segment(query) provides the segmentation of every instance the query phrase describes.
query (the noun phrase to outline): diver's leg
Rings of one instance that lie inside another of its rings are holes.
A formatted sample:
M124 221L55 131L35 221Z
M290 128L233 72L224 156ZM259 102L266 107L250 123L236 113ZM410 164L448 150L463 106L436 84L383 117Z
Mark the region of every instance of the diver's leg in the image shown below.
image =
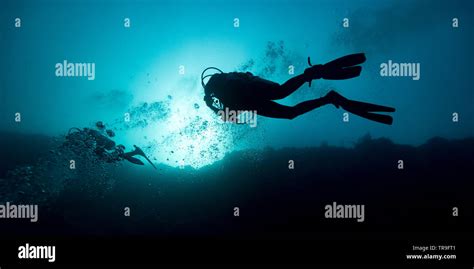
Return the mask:
M261 102L256 110L257 114L263 116L275 118L293 119L298 116L306 113L317 108L331 103L327 98L323 97L321 98L315 99L303 102L296 105L292 107L279 104L275 102L271 101L265 101Z
M282 99L288 96L298 89L299 88L306 82L307 82L306 78L307 77L302 74L294 77L290 79L284 83L272 89L269 98L271 100L277 100Z

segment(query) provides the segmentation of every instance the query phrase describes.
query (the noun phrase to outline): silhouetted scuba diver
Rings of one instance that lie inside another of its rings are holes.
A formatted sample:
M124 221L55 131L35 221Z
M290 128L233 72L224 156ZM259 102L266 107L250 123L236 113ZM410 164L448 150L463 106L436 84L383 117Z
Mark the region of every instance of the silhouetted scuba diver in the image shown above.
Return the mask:
M95 124L100 131L88 128L78 129L80 128L71 128L66 137L68 143L75 143L78 141L93 141L94 151L100 158L110 163L120 161L124 159L132 163L139 165L145 165L142 161L134 157L134 156L138 155L144 158L156 169L155 165L151 161L140 148L134 145L134 150L130 152L125 152L125 147L122 145L118 145L103 133L105 129L105 125L100 121ZM112 130L106 130L105 133L111 137L116 136Z
M345 56L324 64L312 65L309 56L308 61L310 67L305 70L303 74L295 76L282 84L263 79L250 73L235 72L225 73L214 67L206 68L201 75L201 82L205 92L204 102L216 113L227 108L234 111L256 111L258 115L275 118L293 119L298 116L324 105L332 104L337 108L341 107L347 111L370 120L391 125L393 121L391 116L373 113L374 112L395 112L394 108L346 99L335 91L331 91L323 97L303 102L291 107L279 104L273 101L285 98L307 82L311 85L311 81L315 79L340 80L353 78L360 75L362 67L356 65L364 63L366 59L364 53L358 53ZM221 72L204 76L204 72L211 69ZM207 77L211 77L207 83L203 83Z

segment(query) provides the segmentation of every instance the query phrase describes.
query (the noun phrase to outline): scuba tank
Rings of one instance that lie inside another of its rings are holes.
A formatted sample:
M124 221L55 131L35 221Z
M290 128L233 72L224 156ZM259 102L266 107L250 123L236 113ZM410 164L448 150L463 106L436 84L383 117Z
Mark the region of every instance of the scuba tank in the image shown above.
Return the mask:
M267 89L269 87L279 86L279 84L272 81L266 80L254 75L249 72L232 72L226 73L215 67L208 67L201 73L201 83L205 91L204 102L205 100L207 106L211 108L215 113L226 108L232 109L234 104L245 104L256 98L255 91ZM216 70L220 73L211 74L204 76L205 72L212 69ZM203 80L210 77L207 83Z

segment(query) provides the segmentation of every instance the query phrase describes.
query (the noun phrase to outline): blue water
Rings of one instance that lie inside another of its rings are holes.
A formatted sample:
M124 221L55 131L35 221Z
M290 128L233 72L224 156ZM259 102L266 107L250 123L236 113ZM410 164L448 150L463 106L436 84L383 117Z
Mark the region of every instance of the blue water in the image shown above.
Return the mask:
M474 136L472 76L473 47L473 3L468 1L186 1L2 1L0 12L0 90L0 130L55 136L65 134L70 127L87 127L101 120L116 132L116 140L129 148L134 144L142 146L156 163L179 167L189 166L198 168L221 159L234 150L270 147L276 148L317 146L324 142L333 145L349 147L362 136L369 133L374 137L386 137L398 143L417 145L434 136L460 138ZM332 88L349 98L397 107L392 127L351 116L349 124L342 121L342 111L329 106L318 109L293 120L268 119L259 117L257 127L235 126L220 123L202 101L203 93L199 78L201 71L208 66L215 66L225 71L250 71L263 77L282 83L291 77L286 70L289 64L295 65L295 75L307 68L306 57L311 56L313 63L323 63L344 55L364 51L367 57L361 77L344 81L314 81L311 89L306 85L281 103L293 104L323 95ZM386 78L379 76L379 65L389 60L400 62L417 62L421 64L421 78L418 82L408 78ZM55 64L64 60L75 62L93 62L96 66L96 79L55 77ZM341 20L346 17L350 19L350 28L343 28ZM459 18L459 28L451 27L453 17ZM124 113L132 113L131 122L124 122ZM130 18L131 28L124 28L124 18ZM459 122L452 123L453 112L459 113ZM16 112L21 112L21 123L14 122ZM21 28L14 27L16 17L21 18ZM239 18L239 28L234 27L234 18ZM180 66L184 66L185 74L179 74ZM248 62L255 64L246 69Z

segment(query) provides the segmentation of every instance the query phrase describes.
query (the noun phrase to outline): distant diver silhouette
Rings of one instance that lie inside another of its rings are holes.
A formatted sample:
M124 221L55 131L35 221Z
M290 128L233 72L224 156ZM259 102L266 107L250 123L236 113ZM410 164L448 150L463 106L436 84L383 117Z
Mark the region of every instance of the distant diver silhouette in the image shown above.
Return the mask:
M362 67L356 65L364 63L366 59L364 52L345 56L324 64L312 65L309 56L308 60L309 68L305 69L304 73L296 76L281 84L258 77L249 72L235 72L225 73L216 67L208 67L201 73L201 83L205 91L204 102L216 113L226 108L236 111L256 111L258 115L275 118L292 119L324 105L333 104L336 108L340 107L347 111L367 119L381 123L391 125L394 119L390 116L372 112L394 112L395 108L350 100L332 90L323 97L303 102L291 107L279 104L273 101L287 97L307 82L311 85L312 80L316 79L339 80L354 78L360 75ZM205 72L212 69L219 71L219 73L204 76ZM207 84L203 81L210 76Z
M125 146L121 145L116 145L116 143L104 134L105 126L102 122L98 121L95 126L101 131L88 128L79 129L74 127L70 129L66 137L67 143L66 145L78 145L76 144L87 142L86 145L88 144L94 147L95 154L107 162L111 163L120 161L124 159L134 164L141 165L145 165L142 161L134 157L134 156L138 155L144 158L156 169L155 165L151 161L141 149L134 144L134 150L130 152L125 152ZM112 130L106 130L105 133L111 137L116 136Z

